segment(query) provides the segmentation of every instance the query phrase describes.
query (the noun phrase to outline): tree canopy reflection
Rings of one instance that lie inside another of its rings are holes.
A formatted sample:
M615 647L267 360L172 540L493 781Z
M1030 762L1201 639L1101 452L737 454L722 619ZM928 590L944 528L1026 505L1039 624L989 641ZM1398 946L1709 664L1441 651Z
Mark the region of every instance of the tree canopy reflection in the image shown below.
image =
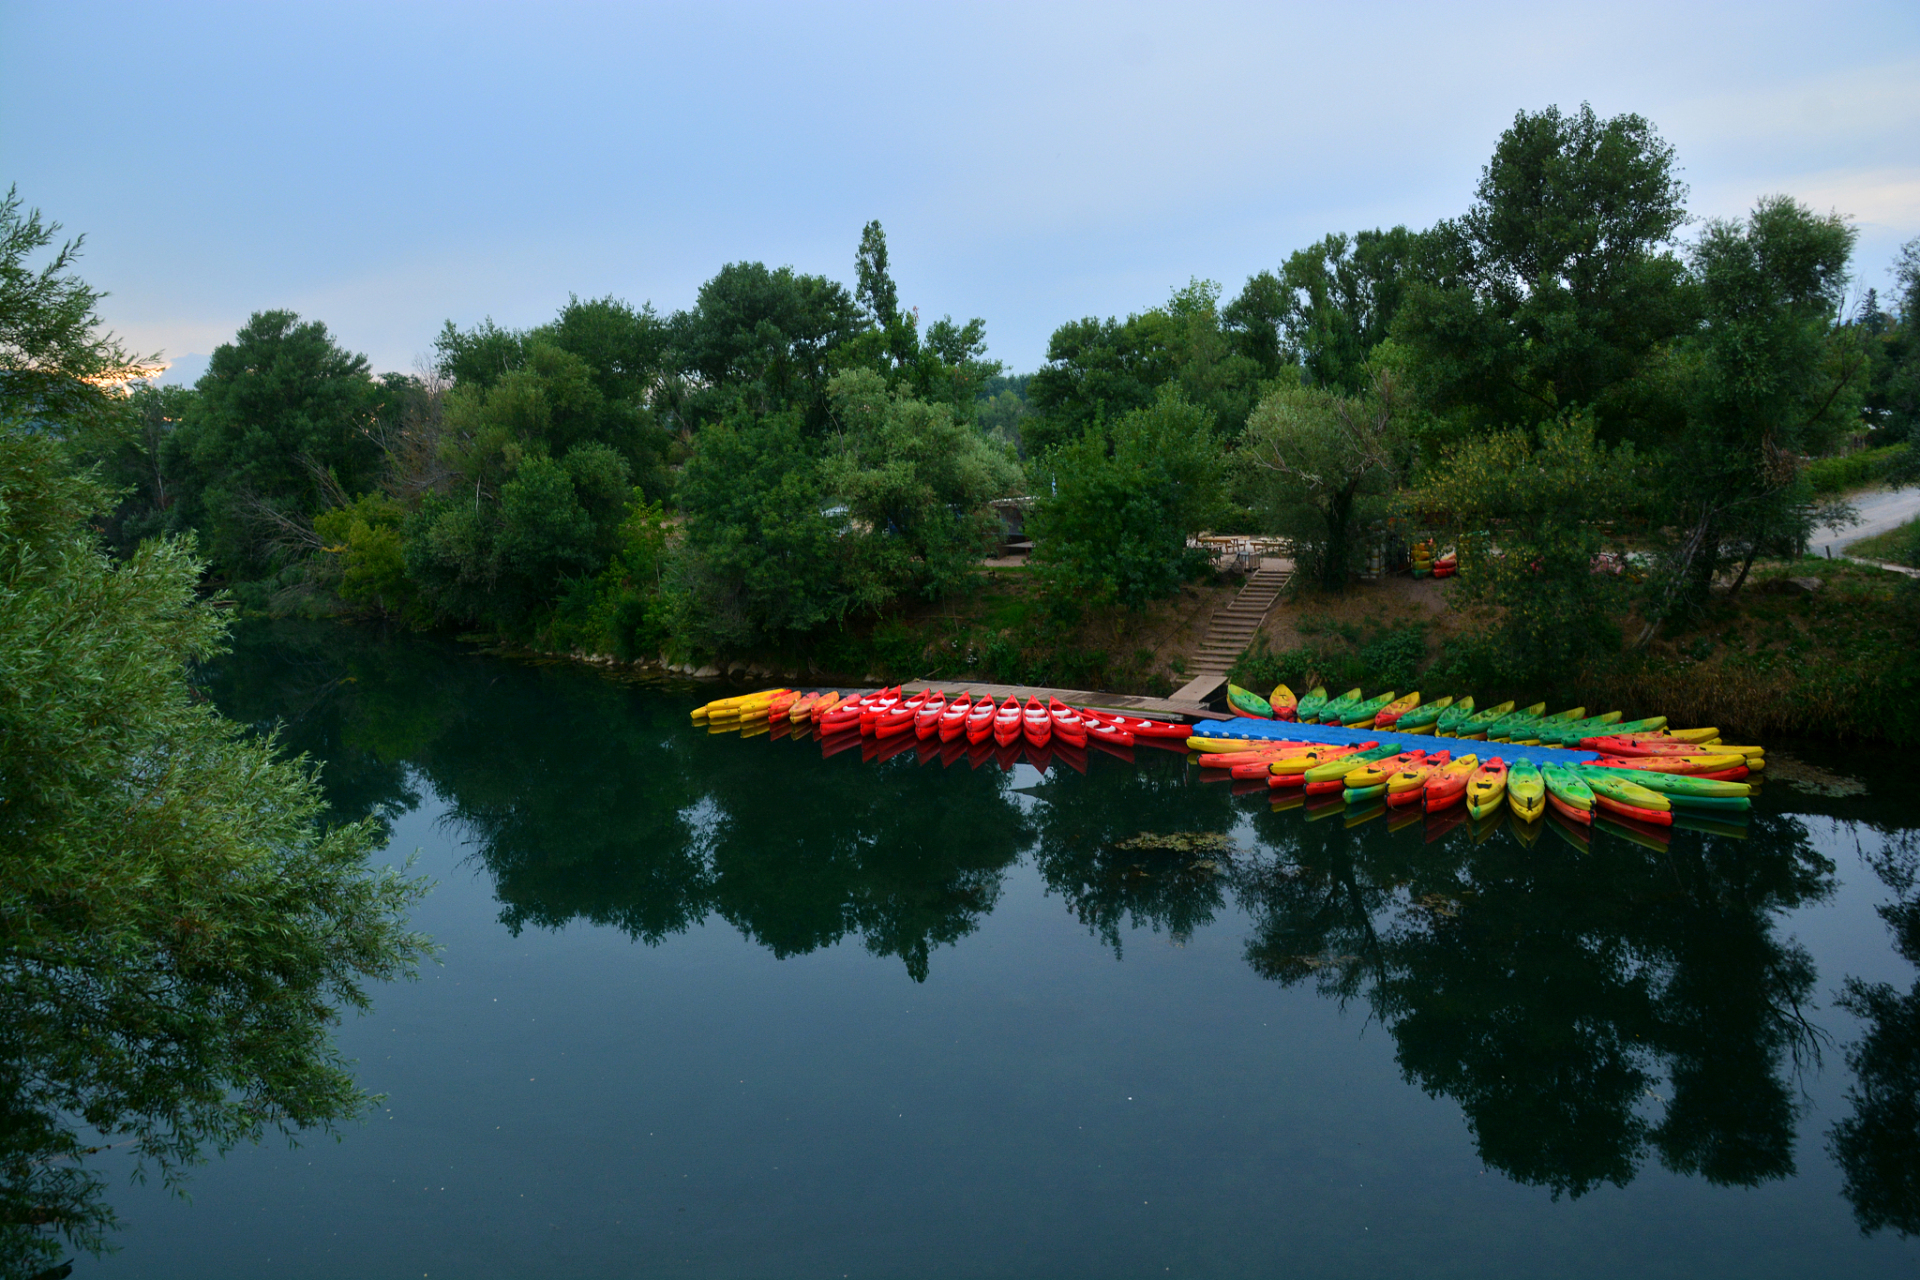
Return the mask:
M1577 1197L1606 1182L1624 1186L1653 1151L1667 1168L1724 1184L1749 1185L1793 1172L1791 1062L1812 1047L1803 1008L1814 981L1806 951L1775 933L1774 915L1828 892L1833 871L1792 819L1756 818L1747 841L1695 836L1660 854L1620 840L1596 840L1585 855L1547 844L1530 850L1516 841L1368 841L1331 823L1307 824L1284 812L1260 818L1262 838L1272 853L1239 877L1243 900L1255 921L1247 958L1257 971L1286 985L1311 982L1329 998L1365 1000L1390 1031L1407 1081L1462 1105L1484 1161L1517 1180Z
M1853 1110L1829 1132L1829 1146L1845 1177L1843 1189L1863 1233L1891 1228L1903 1236L1920 1235L1920 981L1903 993L1890 983L1868 983L1850 976L1840 1003L1864 1021L1864 1033L1847 1051L1847 1062L1857 1078L1847 1098ZM1912 831L1889 831L1884 849L1872 860L1880 879L1896 894L1893 901L1877 909L1891 930L1896 951L1909 962L1920 966L1920 842Z

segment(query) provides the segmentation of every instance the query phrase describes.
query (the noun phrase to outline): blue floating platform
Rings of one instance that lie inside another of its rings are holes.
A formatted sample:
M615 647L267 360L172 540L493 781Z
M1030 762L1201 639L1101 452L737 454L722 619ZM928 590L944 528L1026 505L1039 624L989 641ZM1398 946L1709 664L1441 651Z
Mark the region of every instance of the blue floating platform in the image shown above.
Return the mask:
M1346 745L1370 741L1396 746L1400 750L1449 750L1457 757L1471 752L1485 761L1496 756L1510 763L1524 759L1540 765L1577 763L1599 759L1599 754L1591 751L1445 738L1338 726L1243 718L1192 725L1196 737L1252 739Z

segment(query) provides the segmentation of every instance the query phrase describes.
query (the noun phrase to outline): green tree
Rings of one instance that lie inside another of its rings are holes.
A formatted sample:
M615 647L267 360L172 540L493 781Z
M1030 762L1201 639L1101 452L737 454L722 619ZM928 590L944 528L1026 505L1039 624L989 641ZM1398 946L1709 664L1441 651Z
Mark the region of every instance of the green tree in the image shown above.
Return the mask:
M1028 395L1035 417L1022 425L1023 440L1030 453L1043 454L1134 411L1150 406L1162 386L1177 385L1183 399L1212 413L1223 437L1236 438L1260 392L1261 381L1272 373L1227 326L1218 307L1219 285L1196 279L1173 293L1166 305L1121 320L1090 317L1060 326L1050 338L1046 364L1029 378Z
M192 411L197 394L189 387L174 385L136 385L123 404L114 406L125 428L100 438L95 449L89 452L100 468L101 478L123 495L107 526L108 541L123 553L145 537L165 532L169 526L171 509L180 497L179 486L169 473L169 439Z
M1268 379L1280 377L1282 370L1298 364L1308 383L1351 395L1363 393L1372 380L1368 364L1374 350L1388 337L1418 255L1421 238L1401 225L1388 230L1362 231L1351 237L1336 233L1290 255L1278 273L1258 272L1223 312L1223 320L1242 337L1242 349L1260 361Z
M943 404L932 404L888 391L883 377L869 370L853 370L836 377L830 385L835 420L841 429L826 460L825 481L859 528L862 586L854 598L873 607L898 594L940 595L962 586L992 542L1000 523L985 504L1018 491L1022 473L1009 455Z
M1662 551L1662 572L1655 581L1652 617L1643 641L1662 620L1700 605L1715 574L1736 559L1749 567L1757 554L1797 550L1812 522L1810 491L1797 458L1831 449L1841 432L1856 425L1869 372L1863 351L1838 323L1855 231L1838 215L1817 215L1785 196L1763 198L1747 220L1710 222L1690 254L1703 322L1674 349L1664 377L1685 424L1663 441L1663 525L1674 532Z
M1429 520L1459 539L1460 582L1469 595L1498 609L1500 677L1524 683L1549 682L1576 670L1583 661L1619 642L1611 608L1619 602L1610 577L1596 574L1596 560L1606 544L1602 524L1632 509L1637 469L1630 444L1611 449L1597 439L1591 420L1576 416L1543 424L1534 431L1511 429L1470 438L1453 449L1426 478L1415 498Z
M1485 168L1467 215L1428 232L1422 270L1409 282L1394 328L1407 349L1416 389L1429 408L1470 428L1544 421L1570 407L1589 406L1610 436L1669 427L1664 400L1647 396L1646 379L1667 342L1689 331L1694 319L1684 266L1670 246L1685 217L1685 187L1674 174L1673 150L1644 118L1629 114L1602 120L1585 104L1576 112L1519 112Z
M1188 547L1187 539L1220 516L1225 500L1224 463L1209 412L1184 400L1175 387L1164 387L1146 408L1136 410L1113 422L1109 439L1091 432L1059 448L1034 467L1038 502L1026 522L1035 542L1034 571L1057 608L1070 614L1085 604L1118 603L1133 609L1170 594L1204 565L1204 554Z
M374 424L380 395L364 357L342 350L322 322L304 321L290 310L255 313L234 340L216 347L183 422L169 435L162 463L180 490L177 521L202 533L218 569L243 581L263 578L286 560L288 531L305 526L340 494L353 495L370 490L383 457Z
M189 694L185 665L216 653L225 637L221 612L195 595L201 567L183 541L148 540L123 564L106 558L87 525L112 502L98 482L74 472L54 439L14 420L0 428L0 702L0 842L0 1098L0 1269L18 1273L66 1243L99 1252L114 1218L88 1165L93 1133L124 1142L171 1185L200 1157L273 1132L330 1129L368 1104L328 1034L341 1009L368 1006L367 984L408 974L429 948L401 920L423 887L366 863L381 834L375 822L320 827L321 793L307 765L277 760L274 742L251 737Z
M983 382L974 411L974 421L984 434L1023 451L1022 425L1033 413L1026 394L1031 375L1005 376L996 375Z
M525 458L499 487L496 501L483 501L460 492L430 495L405 521L401 540L407 577L417 586L433 616L450 621L483 622L507 634L526 636L575 580L599 573L618 543L620 527L631 505L645 500L630 484L625 459L603 443L587 442L574 447L558 460L539 452Z
M1896 291L1893 301L1897 311L1890 315L1878 309L1876 292L1869 290L1858 321L1870 358L1869 383L1863 406L1868 424L1882 433L1880 439L1909 443L1908 455L1899 472L1905 483L1920 475L1920 237L1906 243L1894 264Z
M842 285L822 277L798 273L788 266L772 270L758 262L728 263L699 289L694 307L673 317L674 348L679 369L694 382L683 403L691 429L740 413L762 414L796 410L809 432L824 430L826 419L826 383L836 369L832 351L868 327L859 303Z
M1235 459L1244 494L1268 527L1293 538L1306 565L1327 590L1343 590L1362 553L1357 532L1405 470L1407 461L1400 400L1394 375L1382 364L1371 367L1369 387L1360 395L1347 395L1325 387L1288 387L1271 392L1255 410Z
M756 643L785 641L844 617L857 602L849 593L847 565L856 535L847 512L834 502L819 454L793 413L709 425L701 432L678 489L686 534L666 569L677 640L705 655Z
M0 201L0 418L38 421L93 453L112 447L120 434L121 405L115 391L130 378L158 371L156 361L131 358L112 334L103 331L95 307L105 294L87 285L72 269L82 250L85 236L64 242L36 270L28 260L54 244L61 224L44 220L38 208L22 213L17 187L11 187Z

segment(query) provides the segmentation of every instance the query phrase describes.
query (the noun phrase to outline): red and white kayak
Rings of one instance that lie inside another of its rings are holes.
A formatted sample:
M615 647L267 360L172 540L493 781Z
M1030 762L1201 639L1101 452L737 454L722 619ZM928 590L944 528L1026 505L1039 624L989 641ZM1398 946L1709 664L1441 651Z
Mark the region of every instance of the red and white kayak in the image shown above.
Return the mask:
M1008 697L995 713L993 724L993 736L998 747L1008 747L1019 741L1022 735L1023 713L1016 698Z
M939 719L937 727L938 736L942 742L951 742L959 738L964 734L968 715L972 706L971 695L963 694L952 701L947 703Z
M874 735L883 738L891 738L909 731L913 726L916 718L933 696L931 692L923 692L903 702L888 708L877 715L874 722Z
M1024 735L1029 743L1035 747L1045 747L1052 738L1052 719L1045 707L1040 704L1037 695L1029 698L1022 719Z
M914 729L917 738L923 740L931 738L938 732L940 718L947 708L947 701L943 692L935 691L925 702L916 714L914 721Z
M971 746L987 742L992 736L996 707L994 699L990 696L975 701L967 713L965 728L966 739Z
M1052 735L1055 740L1081 747L1086 745L1088 734L1086 724L1081 714L1055 698L1050 698L1047 710L1052 724Z
M1110 712L1085 709L1081 714L1124 730L1140 738L1163 738L1184 740L1193 734L1192 727L1183 723L1154 720L1141 717L1130 717Z
M1099 716L1092 712L1082 712L1088 736L1094 743L1104 743L1111 746L1130 747L1134 745L1135 735L1130 731Z
M822 713L818 722L823 736L849 730L857 731L864 716L871 695L863 695L856 698L845 699L835 706Z
M898 705L900 698L900 690L896 686L893 690L883 689L876 694L862 699L862 707L859 722L862 736L873 736L875 723L883 713Z

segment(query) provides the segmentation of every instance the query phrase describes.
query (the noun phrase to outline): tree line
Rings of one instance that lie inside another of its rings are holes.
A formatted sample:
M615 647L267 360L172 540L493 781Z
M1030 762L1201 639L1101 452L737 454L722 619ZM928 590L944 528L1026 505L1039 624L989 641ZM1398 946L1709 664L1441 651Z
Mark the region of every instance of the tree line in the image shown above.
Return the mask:
M255 314L194 387L141 390L130 399L135 421L97 460L127 495L108 527L123 548L149 536L193 532L223 586L248 606L273 611L375 610L420 626L477 628L558 650L699 657L798 646L861 617L964 592L999 528L990 499L1028 497L1036 584L1063 620L1091 604L1137 608L1172 592L1198 565L1186 537L1202 527L1288 535L1318 584L1344 587L1388 513L1461 542L1466 588L1502 606L1503 628L1489 646L1514 674L1559 668L1616 643L1623 610L1641 620L1636 641L1698 613L1712 584L1795 549L1819 511L1803 462L1857 442L1904 443L1920 418L1920 356L1911 329L1920 295L1920 240L1897 262L1898 298L1848 297L1854 228L1782 195L1761 198L1746 218L1690 223L1672 149L1641 116L1602 118L1585 108L1520 113L1499 140L1464 214L1430 227L1333 233L1248 279L1235 297L1200 279L1126 319L1087 317L1058 326L1039 370L1013 378L987 356L983 320L922 322L898 297L879 223L863 230L851 285L754 262L727 264L677 313L577 296L544 326L443 328L428 370L376 376L318 323L280 310ZM1625 595L1589 571L1607 533L1631 533L1646 570Z

